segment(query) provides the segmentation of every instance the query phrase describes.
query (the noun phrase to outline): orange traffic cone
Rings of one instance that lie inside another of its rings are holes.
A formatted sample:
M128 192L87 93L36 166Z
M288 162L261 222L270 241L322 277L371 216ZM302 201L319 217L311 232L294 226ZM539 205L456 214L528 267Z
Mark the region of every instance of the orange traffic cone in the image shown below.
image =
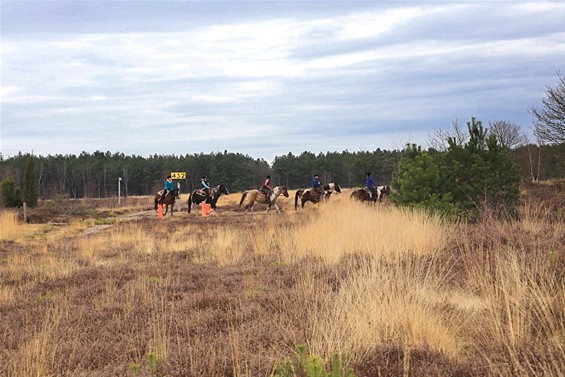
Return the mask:
M157 218L162 218L163 216L162 208L162 204L158 204L157 207Z
M201 215L203 216L207 216L210 212L210 207L207 203L203 202L201 204Z

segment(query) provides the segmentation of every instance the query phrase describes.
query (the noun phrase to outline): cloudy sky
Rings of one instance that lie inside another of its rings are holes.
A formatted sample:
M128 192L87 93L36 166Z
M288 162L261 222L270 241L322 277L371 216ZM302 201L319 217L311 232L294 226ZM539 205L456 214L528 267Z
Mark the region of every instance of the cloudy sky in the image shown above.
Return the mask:
M204 153L228 150L271 161L275 156L287 153L397 149L410 142L425 146L432 129L449 129L455 119L462 125L473 115L485 124L502 119L520 125L526 134L531 134L531 106L539 107L547 85L556 86L558 71L565 72L565 1L552 1L108 1L1 1L1 113L0 150L5 157L26 151L41 155L104 151L138 155Z

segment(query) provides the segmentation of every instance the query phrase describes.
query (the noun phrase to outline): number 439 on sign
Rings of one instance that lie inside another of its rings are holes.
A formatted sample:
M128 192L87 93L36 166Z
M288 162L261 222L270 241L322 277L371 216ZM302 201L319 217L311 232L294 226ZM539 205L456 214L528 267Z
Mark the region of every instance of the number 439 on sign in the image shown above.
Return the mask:
M186 173L184 172L171 172L171 178L174 179L186 179Z

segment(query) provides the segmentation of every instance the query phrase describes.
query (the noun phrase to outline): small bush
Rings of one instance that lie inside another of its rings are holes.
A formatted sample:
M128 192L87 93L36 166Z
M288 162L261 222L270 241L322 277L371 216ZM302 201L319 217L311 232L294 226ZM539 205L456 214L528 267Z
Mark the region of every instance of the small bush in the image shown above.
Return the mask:
M273 377L293 377L297 376L312 377L354 377L353 371L349 368L343 366L341 358L338 354L333 354L329 371L327 371L323 360L318 355L307 355L305 345L297 345L296 347L297 359L293 361L287 358L283 361L276 364L273 371L270 376Z

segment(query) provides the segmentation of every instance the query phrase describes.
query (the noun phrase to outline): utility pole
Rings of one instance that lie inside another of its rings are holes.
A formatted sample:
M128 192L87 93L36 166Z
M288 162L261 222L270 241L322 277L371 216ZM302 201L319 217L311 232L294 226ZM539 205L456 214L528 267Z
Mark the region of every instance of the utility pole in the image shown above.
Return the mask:
M122 205L121 204L121 182L122 178L118 176L117 181L118 199L118 206Z

